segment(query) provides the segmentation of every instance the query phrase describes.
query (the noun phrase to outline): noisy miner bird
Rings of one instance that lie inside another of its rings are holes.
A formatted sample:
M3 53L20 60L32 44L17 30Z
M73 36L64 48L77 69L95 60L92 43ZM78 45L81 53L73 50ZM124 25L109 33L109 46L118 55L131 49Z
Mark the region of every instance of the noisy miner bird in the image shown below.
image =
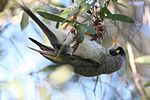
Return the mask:
M48 59L53 62L57 64L69 64L73 66L74 72L83 76L90 77L97 76L103 74L109 74L119 70L121 68L125 66L126 58L126 54L122 47L118 44L114 44L108 49L104 48L101 44L99 44L96 42L91 40L85 36L85 37L82 43L80 43L78 48L77 48L73 54L68 53L68 50L69 52L71 48L70 44L70 40L71 42L73 38L72 34L68 36L61 32L53 32L42 23L33 13L28 7L23 4L19 4L20 7L34 20L43 31L49 40L53 47L53 48L44 45L32 38L29 38L30 40L39 46L41 50L39 50L29 47L32 49L40 53L40 54ZM61 46L64 46L62 53L58 56L59 51L61 47Z

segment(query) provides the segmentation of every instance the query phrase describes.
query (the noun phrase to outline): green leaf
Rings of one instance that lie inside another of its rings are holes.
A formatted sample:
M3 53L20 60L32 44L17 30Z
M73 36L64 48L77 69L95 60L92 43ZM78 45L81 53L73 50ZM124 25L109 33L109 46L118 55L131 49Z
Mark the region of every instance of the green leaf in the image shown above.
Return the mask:
M112 14L109 10L109 8L108 10L106 5L103 5L105 6L101 8L100 11L100 16L102 19L106 18L104 17Z
M66 19L64 18L59 16L51 13L41 11L37 11L38 14L43 17L49 20L51 20L59 22L62 22Z
M81 8L79 12L79 14L86 13L89 9L90 11L91 5L89 3L84 3Z
M80 40L82 43L84 39L84 35L81 30L77 30L77 36Z
M77 35L81 42L84 40L84 33L89 33L87 34L95 35L96 33L95 29L93 27L85 25L86 24L78 23L77 30Z
M58 29L60 24L61 23L57 22L55 27Z
M66 18L68 15L69 14L73 11L72 8L73 7L69 7L65 9L60 15L61 17Z
M145 87L150 86L150 81L149 81L145 83L144 86Z
M82 4L81 3L85 2L85 0L75 0L75 2L78 6Z
M79 9L77 8L75 9L70 12L62 23L63 24L70 18L74 15L79 12Z
M79 27L83 34L84 33L90 33L91 35L95 35L96 33L95 29L91 26L88 26L84 24L80 23L78 23L79 25L78 24Z
M146 55L146 56L139 57L135 59L136 64L137 63L146 64L150 64L150 55Z
M63 24L68 20L69 20L70 17L73 16L76 11L77 10L73 10L71 9L73 8L69 7L63 11L60 15L62 17L66 19L62 22L61 26Z
M134 20L131 18L125 15L119 14L112 14L104 17L112 20L122 21L123 22L134 23Z
M21 30L24 30L27 26L29 23L29 16L25 13L23 13L20 25L21 26Z
M100 16L103 20L105 18L110 19L116 21L116 20L119 21L131 23L134 23L134 20L131 18L125 15L119 14L112 14L109 10L109 8L108 10L106 5L103 5L105 6L101 8L100 11Z

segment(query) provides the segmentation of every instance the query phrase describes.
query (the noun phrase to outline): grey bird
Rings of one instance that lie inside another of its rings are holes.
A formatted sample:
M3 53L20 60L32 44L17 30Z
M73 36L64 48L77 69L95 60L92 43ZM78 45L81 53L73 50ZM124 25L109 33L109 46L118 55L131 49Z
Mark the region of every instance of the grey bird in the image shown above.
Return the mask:
M97 76L103 74L109 74L119 70L121 68L125 66L126 58L126 54L122 47L118 44L114 44L108 49L107 49L100 44L94 41L91 41L88 37L87 39L86 35L83 41L75 51L73 54L71 54L67 51L70 51L72 49L70 45L70 42L72 42L72 35L67 36L67 35L61 32L55 32L46 27L46 25L37 18L30 9L23 4L19 4L20 7L36 22L43 31L47 37L50 42L52 46L53 47L46 46L32 38L29 38L30 40L40 47L41 50L38 50L31 47L30 48L40 53L40 54L48 59L53 62L57 64L68 64L72 65L73 68L75 73L83 76L90 77ZM64 46L63 52L58 55L59 51L62 46Z

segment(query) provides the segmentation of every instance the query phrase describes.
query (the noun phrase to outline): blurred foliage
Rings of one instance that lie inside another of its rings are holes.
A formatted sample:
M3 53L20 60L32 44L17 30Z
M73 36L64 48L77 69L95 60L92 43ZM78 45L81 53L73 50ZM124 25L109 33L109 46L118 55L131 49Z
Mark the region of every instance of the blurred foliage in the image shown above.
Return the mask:
M66 6L60 3L61 0L26 0L28 1L23 1L27 3L27 4L32 10L37 12L37 16L39 15L48 20L57 22L60 27L62 24L66 24L69 23L70 27L74 27L74 24L77 24L78 36L81 41L83 41L84 37L83 33L87 33L91 36L95 35L96 33L95 29L93 27L93 13L97 16L102 19L102 25L104 25L106 33L108 33L110 37L115 37L115 36L114 32L119 34L116 35L119 41L126 47L126 42L128 41L131 43L134 50L135 58L136 58L134 63L146 64L149 68L150 66L147 64L150 64L150 55L149 57L150 52L145 52L150 50L146 48L144 48L149 46L147 44L144 45L146 39L139 40L142 36L140 32L140 34L133 31L133 27L137 22L135 16L132 15L130 11L131 10L127 3L129 0L122 0L123 2L122 4L120 0L107 0L111 2L102 2L102 0L96 0L90 1L93 3L90 3L85 0L75 0L75 4L64 8ZM20 9L13 0L0 0L0 25L2 25L8 18L9 20L11 15L12 19L21 14L22 18L20 22L21 29L23 30L28 26L29 22L29 17L24 13L19 13L17 12L21 12ZM50 73L46 80L50 83L55 83L52 85L61 85L66 83L64 82L67 82L73 77L71 73L70 74L70 69L66 69L66 67L61 67L57 69L56 66L50 67L52 66L49 66L39 72L46 72L50 71ZM13 81L5 84L1 84L2 90L7 90L11 91L16 92L18 98L16 99L23 99L24 97L24 90L22 85L20 81L16 80ZM46 87L42 86L38 88L41 95L41 100L47 100L51 99L51 94ZM133 74L130 70L130 72L124 72L128 75L126 77L128 81L132 79ZM142 88L144 89L144 88L148 89L150 85L150 81L146 81ZM105 40L107 45L109 40L110 42L110 38L105 38L104 41L105 43ZM138 72L143 72L139 69L144 67L140 65ZM150 73L148 72L144 72L143 71L144 75ZM126 70L130 69L128 64ZM137 1L144 1L142 0L134 0ZM144 97L141 93L141 97L145 98ZM15 19L19 20L20 16L18 19L18 17ZM134 36L139 38L135 39ZM73 17L77 17L74 20ZM143 46L145 46L141 48L141 44ZM146 76L142 76L143 79ZM150 95L148 92L146 95ZM132 30L131 33L128 31ZM146 49L142 51L143 50L140 49ZM135 85L135 83L132 84ZM137 91L136 88L135 91ZM146 56L141 56L144 55Z
M23 84L22 86L21 81L17 80L12 80L12 81L1 83L1 87L2 91L6 91L10 94L16 99L23 100L25 95L24 92L25 92L24 89Z
M43 86L41 86L40 88L39 86L40 97L41 95L40 99L43 100L51 100L51 96L50 93L49 93L47 88Z
M144 86L146 87L150 86L150 81L149 81L145 83Z
M150 55L145 55L147 56L142 56L135 59L136 64L137 63L146 64L150 64Z
M48 77L48 81L52 84L56 86L57 86L61 85L65 83L71 79L73 75L72 70L73 72L73 68L69 65L62 65L64 66L60 66L55 69Z
M63 1L59 0L49 0L49 3L53 4L53 5L61 7L65 7L66 6L61 3Z
M23 29L26 28L29 22L29 16L25 13L23 13L20 25L21 26L21 30L25 30Z
M2 12L7 4L8 2L8 0L0 0L0 12Z

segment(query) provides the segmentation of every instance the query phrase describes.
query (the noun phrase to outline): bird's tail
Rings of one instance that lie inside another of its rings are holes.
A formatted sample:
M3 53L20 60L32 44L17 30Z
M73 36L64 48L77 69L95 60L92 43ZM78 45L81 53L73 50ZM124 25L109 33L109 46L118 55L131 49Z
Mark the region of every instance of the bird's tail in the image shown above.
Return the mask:
M56 50L48 46L44 45L36 40L32 38L29 37L30 40L37 45L38 45L41 50L45 51L49 51L56 52Z
M45 34L48 38L50 42L55 49L58 49L59 43L58 39L57 38L51 30L50 31L48 27L47 29L47 27L44 23L39 20L39 18L37 18L29 8L21 1L22 2L18 2L19 7L29 16L35 21Z

